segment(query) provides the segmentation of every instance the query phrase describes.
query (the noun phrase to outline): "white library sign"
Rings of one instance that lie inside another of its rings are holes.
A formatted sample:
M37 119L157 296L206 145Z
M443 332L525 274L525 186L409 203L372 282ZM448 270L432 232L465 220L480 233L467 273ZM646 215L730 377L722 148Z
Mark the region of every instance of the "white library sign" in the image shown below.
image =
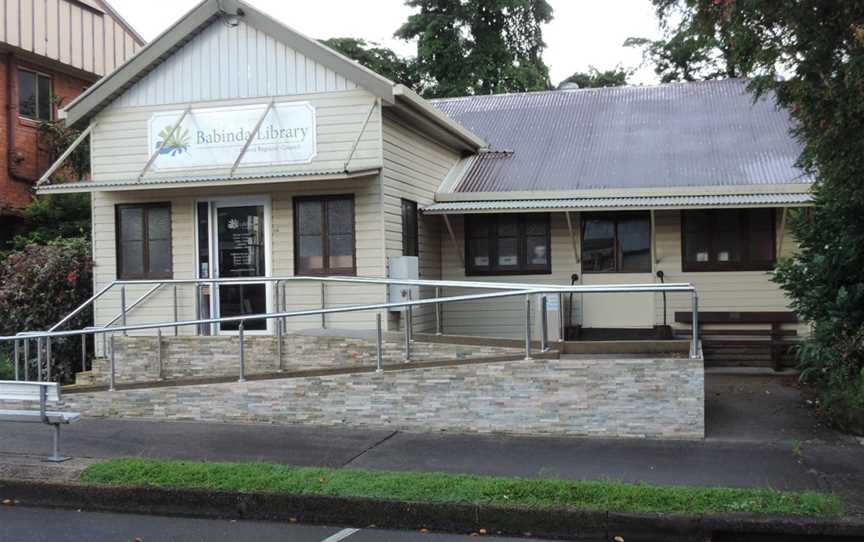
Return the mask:
M159 112L151 116L148 127L149 154L159 148L159 154L153 164L154 169L163 171L183 169L224 167L233 165L268 106L262 104L245 106L201 108L191 109L179 126L171 133L172 129L184 111ZM316 156L316 116L314 107L307 102L293 102L272 105L245 153L240 165L278 165L308 163Z

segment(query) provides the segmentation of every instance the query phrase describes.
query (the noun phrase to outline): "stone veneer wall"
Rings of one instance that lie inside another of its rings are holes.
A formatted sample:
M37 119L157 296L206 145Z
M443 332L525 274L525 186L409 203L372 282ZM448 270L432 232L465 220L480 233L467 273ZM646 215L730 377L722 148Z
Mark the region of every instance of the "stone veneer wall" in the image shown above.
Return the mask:
M162 336L162 378L166 380L189 378L236 376L239 372L239 339L235 336ZM315 370L342 367L371 366L376 364L376 346L374 340L326 335L285 334L283 338L283 365L285 371ZM115 382L120 383L136 383L154 381L160 379L156 336L115 336L115 338ZM412 359L420 361L482 357L520 354L522 349L505 347L412 342ZM244 339L246 374L275 373L279 369L276 336L248 336ZM400 334L386 334L383 353L384 363L396 363L403 361L404 345ZM92 382L107 382L110 369L110 360L98 357L93 363Z
M704 394L703 361L685 358L568 358L557 360L514 361L458 364L449 366L369 373L362 373L217 384L64 394L63 409L82 412L84 417L109 416L220 422L255 422L367 427L421 431L500 432L519 434L580 435L619 437L704 438Z

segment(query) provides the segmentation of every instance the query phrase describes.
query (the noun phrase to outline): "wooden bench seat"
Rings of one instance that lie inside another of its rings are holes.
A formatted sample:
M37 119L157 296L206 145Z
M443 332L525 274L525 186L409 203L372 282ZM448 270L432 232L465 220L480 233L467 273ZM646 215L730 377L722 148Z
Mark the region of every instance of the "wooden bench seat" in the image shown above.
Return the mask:
M793 348L801 341L796 329L784 329L783 325L793 325L799 322L797 316L792 312L699 311L699 335L707 366L768 366L777 370L795 365ZM675 312L675 322L692 326L692 312ZM677 332L683 337L689 335L690 330L682 329Z

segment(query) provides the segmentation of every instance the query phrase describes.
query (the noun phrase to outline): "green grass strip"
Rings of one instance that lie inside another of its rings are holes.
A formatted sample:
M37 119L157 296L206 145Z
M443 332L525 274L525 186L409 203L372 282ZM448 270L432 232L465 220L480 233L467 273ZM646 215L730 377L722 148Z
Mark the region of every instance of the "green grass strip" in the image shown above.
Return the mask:
M230 463L121 458L102 461L87 468L81 475L82 482L102 484L231 490L243 492L261 491L300 494L382 498L409 501L474 503L503 506L534 508L569 508L627 512L703 513L736 512L774 513L819 516L835 516L843 514L843 505L838 496L810 491L788 492L769 489L747 489L649 485L606 481L578 481L510 478L423 472L396 472L300 467L263 463Z

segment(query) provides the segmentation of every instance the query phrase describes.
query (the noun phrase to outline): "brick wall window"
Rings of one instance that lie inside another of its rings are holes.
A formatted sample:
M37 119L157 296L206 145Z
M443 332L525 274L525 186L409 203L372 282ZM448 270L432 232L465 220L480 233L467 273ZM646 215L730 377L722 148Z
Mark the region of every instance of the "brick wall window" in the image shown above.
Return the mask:
M294 198L294 230L295 274L300 275L356 275L356 263L354 198L350 195L306 197Z
M171 208L169 203L149 203L147 204L125 204L116 206L117 278L123 280L148 279L171 279L173 274L172 263Z
M31 119L49 121L53 119L53 87L51 77L41 73L25 69L19 68L18 73L18 86L19 106L18 111L20 116Z

